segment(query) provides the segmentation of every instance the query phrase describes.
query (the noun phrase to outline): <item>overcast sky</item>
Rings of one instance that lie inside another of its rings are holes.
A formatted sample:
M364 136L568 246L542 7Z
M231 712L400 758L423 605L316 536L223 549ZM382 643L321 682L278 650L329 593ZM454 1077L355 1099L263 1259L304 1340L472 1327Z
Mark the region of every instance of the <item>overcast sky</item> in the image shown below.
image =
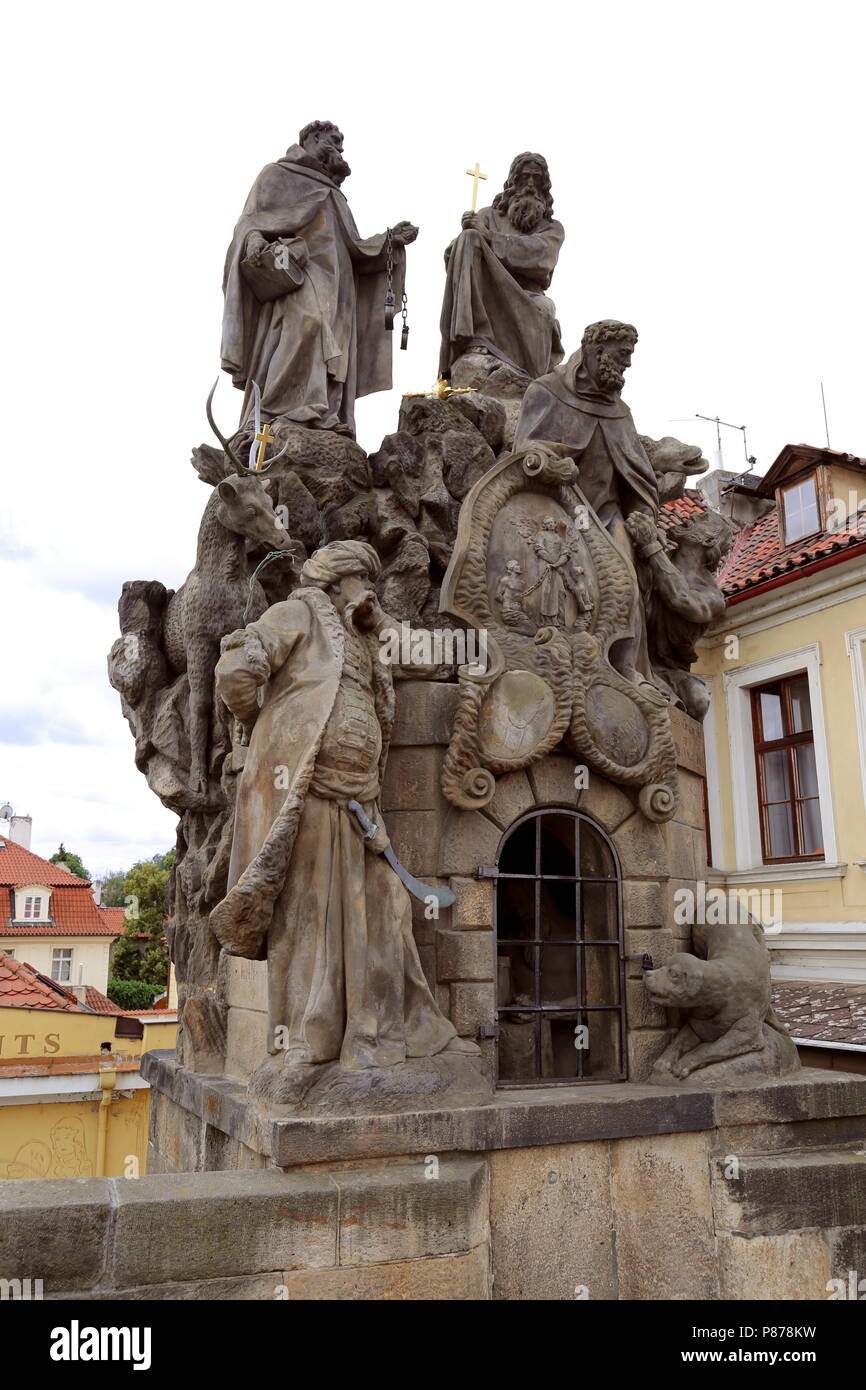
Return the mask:
M352 176L343 186L363 236L407 216L422 227L409 256L410 350L395 353L395 390L358 403L359 441L370 451L395 427L399 392L426 388L435 378L444 250L472 194L464 169L481 161L483 204L501 187L512 156L526 148L546 155L566 239L552 288L569 353L587 323L606 316L633 321L641 333L625 394L642 433L672 434L714 450L713 427L688 421L698 412L748 426L748 447L764 472L786 442L824 443L819 381L825 381L832 446L866 455L864 252L863 6L855 3L583 3L342 4L205 3L22 5L7 13L2 125L6 136L3 372L6 438L0 518L3 680L0 686L0 797L34 818L33 849L48 856L63 838L95 875L170 847L175 825L133 766L131 737L106 677L105 656L117 633L116 600L125 578L157 578L177 588L191 567L206 490L189 465L190 448L208 437L203 402L219 368L222 265L234 223L259 168L284 153L306 121L327 118L342 124ZM223 375L215 409L224 427L235 427L240 396ZM725 462L738 468L744 460L741 436L725 431Z

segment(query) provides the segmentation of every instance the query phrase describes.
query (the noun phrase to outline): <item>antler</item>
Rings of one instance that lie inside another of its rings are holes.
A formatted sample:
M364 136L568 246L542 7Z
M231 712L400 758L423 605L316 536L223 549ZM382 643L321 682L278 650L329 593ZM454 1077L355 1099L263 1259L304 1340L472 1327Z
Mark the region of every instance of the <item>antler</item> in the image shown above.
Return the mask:
M207 419L220 443L226 456L232 464L239 475L243 476L253 471L245 467L236 456L227 439L223 436L215 422L212 410L212 401L219 381L219 376L215 381L207 399L206 408Z
M212 411L212 400L220 380L218 376L207 398L206 409L207 418L226 455L239 475L243 476L252 474L259 476L270 468L272 464L284 456L288 452L290 442L288 439L279 454L273 456L259 469L248 468L238 459L229 442L223 435L216 424ZM257 404L260 400L260 390L254 381L253 386L256 394Z

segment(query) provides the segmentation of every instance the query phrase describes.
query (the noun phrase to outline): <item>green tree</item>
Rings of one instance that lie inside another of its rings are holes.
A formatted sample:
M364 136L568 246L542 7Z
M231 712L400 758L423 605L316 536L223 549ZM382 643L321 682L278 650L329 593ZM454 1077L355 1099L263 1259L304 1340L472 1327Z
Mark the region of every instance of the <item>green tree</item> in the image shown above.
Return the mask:
M106 907L125 907L125 891L126 870L116 870L106 874L102 881L101 904Z
M126 925L124 934L115 945L112 960L112 975L119 980L145 982L159 991L165 988L168 972L168 952L164 943L167 887L176 852L172 849L166 853L138 863L127 871L120 886L113 882L111 886L112 897L121 899L117 904L126 907Z
M156 995L161 992L161 987L139 980L122 979L112 976L109 980L107 988L107 995L118 1007L126 1010L147 1009L151 1008Z
M61 842L57 851L48 860L53 864L62 864L78 877L90 881L91 877L88 870L84 866L80 857L73 852L66 851L63 843Z

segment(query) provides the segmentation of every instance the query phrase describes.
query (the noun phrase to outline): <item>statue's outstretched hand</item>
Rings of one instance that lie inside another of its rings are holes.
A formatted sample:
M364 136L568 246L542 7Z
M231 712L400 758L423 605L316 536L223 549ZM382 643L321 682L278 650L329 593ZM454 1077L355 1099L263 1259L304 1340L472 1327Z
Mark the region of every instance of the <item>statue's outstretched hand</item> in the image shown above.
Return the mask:
M402 220L395 225L392 229L393 238L396 243L406 245L411 244L418 236L419 228L407 220Z

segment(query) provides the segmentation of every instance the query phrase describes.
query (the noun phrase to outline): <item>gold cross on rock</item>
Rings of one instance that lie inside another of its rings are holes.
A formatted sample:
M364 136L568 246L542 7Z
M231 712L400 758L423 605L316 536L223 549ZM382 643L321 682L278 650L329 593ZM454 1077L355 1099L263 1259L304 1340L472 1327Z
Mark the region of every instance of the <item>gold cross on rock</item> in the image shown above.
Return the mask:
M446 400L455 394L463 394L476 392L478 388L467 387L463 388L452 388L445 378L441 378L433 387L426 391L419 392L403 393L403 399L434 397L440 400Z
M260 470L265 459L266 449L273 437L268 423L265 423L261 431L255 435L255 439L261 442L257 457L256 466L256 470Z
M466 169L466 174L473 178L472 212L476 212L477 202L478 186L479 180L486 180L488 175L481 173L478 161L476 161L475 169Z

